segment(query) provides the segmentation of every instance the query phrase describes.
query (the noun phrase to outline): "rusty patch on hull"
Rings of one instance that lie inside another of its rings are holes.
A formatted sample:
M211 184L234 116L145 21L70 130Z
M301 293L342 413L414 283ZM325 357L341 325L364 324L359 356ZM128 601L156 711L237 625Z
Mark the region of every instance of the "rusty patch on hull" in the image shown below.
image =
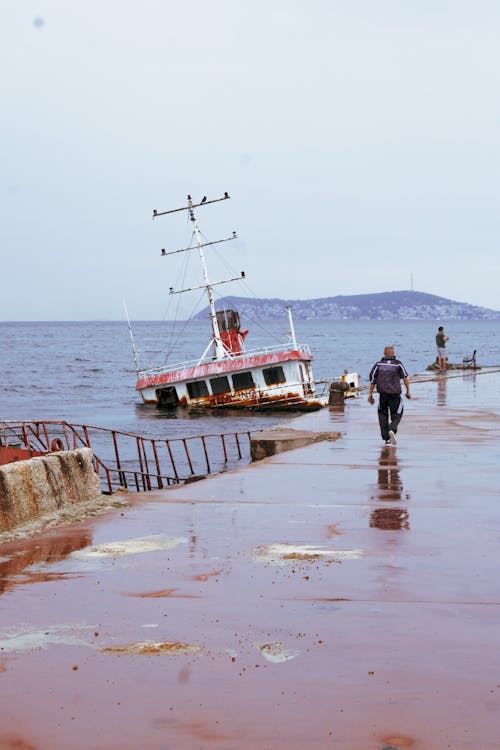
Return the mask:
M253 410L281 410L308 412L320 410L324 407L320 400L307 400L297 393L290 393L275 396L265 395L258 391L247 391L243 395L235 394L210 395L192 399L188 402L184 397L179 400L178 406L187 407L194 410L199 409L221 409L219 408ZM146 403L158 403L158 399L146 400Z

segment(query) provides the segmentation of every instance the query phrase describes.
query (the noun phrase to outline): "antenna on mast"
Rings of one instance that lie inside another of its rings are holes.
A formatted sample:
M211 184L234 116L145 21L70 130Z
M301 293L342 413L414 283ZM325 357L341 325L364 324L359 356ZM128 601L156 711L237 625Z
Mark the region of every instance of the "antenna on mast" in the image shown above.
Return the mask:
M291 306L286 306L285 310L286 309L288 313L290 328L290 335L293 348L293 349L297 349L297 344L294 325L293 320L292 314L292 310Z
M159 216L165 215L181 211L189 210L191 214L190 218L194 221L193 217L192 209L196 208L203 205L207 205L223 201L224 200L230 199L230 195L226 191L222 198L214 199L208 201L205 195L200 202L196 204L192 204L192 199L190 195L187 196L188 201L188 205L183 207L171 210L159 212L154 208L152 218L154 219Z
M138 377L139 370L138 361L138 353L136 349L130 320L128 312L125 301L123 301L123 305L125 310L131 344L134 360L136 373Z

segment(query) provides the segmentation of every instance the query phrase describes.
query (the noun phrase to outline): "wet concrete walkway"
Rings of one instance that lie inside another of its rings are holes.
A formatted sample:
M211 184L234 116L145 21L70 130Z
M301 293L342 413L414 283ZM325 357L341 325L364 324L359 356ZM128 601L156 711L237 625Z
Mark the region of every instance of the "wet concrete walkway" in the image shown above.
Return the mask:
M291 750L339 748L347 750L444 750L487 750L500 747L500 587L498 581L500 525L498 458L500 427L500 373L450 376L413 385L414 400L407 403L397 448L381 446L375 409L363 398L348 402L343 413L326 410L299 418L302 429L342 432L339 441L317 443L205 481L133 499L131 506L71 527L52 529L28 540L0 545L0 749L5 750Z

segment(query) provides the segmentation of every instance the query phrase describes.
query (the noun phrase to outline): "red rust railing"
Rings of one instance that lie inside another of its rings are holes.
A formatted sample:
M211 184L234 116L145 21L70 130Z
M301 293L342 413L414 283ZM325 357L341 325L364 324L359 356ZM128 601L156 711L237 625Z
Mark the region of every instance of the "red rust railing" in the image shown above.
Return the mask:
M0 448L19 448L43 454L89 446L93 451L94 468L100 478L103 491L111 493L120 488L139 491L147 491L193 480L236 465L244 459L250 459L250 432L211 434L180 438L149 438L118 430L88 425L74 424L63 421L22 421L0 420ZM248 451L242 450L241 438L248 438Z

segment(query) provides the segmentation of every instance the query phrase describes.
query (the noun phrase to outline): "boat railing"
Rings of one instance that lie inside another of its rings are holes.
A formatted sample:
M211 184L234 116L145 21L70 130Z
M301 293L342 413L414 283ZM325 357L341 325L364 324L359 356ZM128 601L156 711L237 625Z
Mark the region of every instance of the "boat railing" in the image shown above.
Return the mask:
M208 434L178 438L149 438L124 431L90 425L74 424L63 421L18 421L6 420L0 422L0 447L19 447L42 454L87 447L93 449L93 466L100 479L103 492L110 494L120 488L137 491L149 491L200 479L212 473L234 468L242 462L250 462L250 432L236 432L217 434Z
M236 361L242 358L271 354L283 351L296 351L307 356L311 355L309 346L304 344L294 344L290 343L272 346L267 346L245 351L230 358ZM204 357L206 358L187 361L175 364L162 366L145 370L138 371L138 378L142 379L164 373L193 368L204 365L211 364L218 361L212 357Z

